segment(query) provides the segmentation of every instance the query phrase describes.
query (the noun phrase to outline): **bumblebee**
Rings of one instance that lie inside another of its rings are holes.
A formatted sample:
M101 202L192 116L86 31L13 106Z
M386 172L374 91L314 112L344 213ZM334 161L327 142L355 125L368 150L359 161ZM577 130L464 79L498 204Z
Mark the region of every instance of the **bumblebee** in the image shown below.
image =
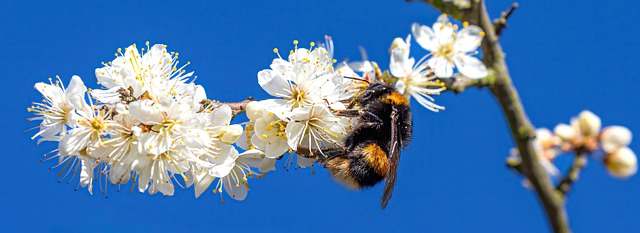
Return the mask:
M412 117L408 99L398 92L391 86L380 83L375 83L370 85L357 96L354 103L359 107L354 110L334 110L336 115L356 118L356 123L346 140L343 148L324 151L326 157L318 158L331 173L336 180L345 185L355 189L363 189L372 187L386 178L386 183L381 200L381 209L385 208L392 195L397 177L398 163L400 159L400 150L409 144L412 134Z

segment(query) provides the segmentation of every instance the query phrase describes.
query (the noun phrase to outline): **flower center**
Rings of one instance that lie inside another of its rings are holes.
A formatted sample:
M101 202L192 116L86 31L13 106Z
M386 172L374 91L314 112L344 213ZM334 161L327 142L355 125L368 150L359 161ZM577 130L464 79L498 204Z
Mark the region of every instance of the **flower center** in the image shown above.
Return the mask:
M448 45L441 46L438 50L433 52L433 55L437 57L443 57L447 59L449 61L451 61L451 58L455 55L453 51L453 46L452 44L448 44Z
M270 133L273 131L272 135L262 135L262 139L266 139L270 136L279 137L285 140L286 140L286 134L285 130L286 128L287 122L281 121L277 120L279 121L274 121L270 123L266 126L266 131Z
M306 101L307 94L305 90L298 87L298 85L294 84L292 84L292 90L291 99L293 102L292 107L295 108L299 107L302 103L306 102L307 100Z

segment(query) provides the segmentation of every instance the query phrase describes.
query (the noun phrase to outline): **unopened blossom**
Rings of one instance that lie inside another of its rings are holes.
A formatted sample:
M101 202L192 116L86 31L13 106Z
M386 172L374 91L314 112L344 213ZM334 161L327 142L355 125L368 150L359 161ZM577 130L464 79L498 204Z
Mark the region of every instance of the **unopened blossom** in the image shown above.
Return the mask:
M631 131L627 128L622 126L610 126L603 129L600 135L600 139L602 146L603 151L606 153L613 153L620 148L627 147L630 143L632 139L632 135Z
M637 170L637 158L635 154L632 150L627 147L623 147L618 149L612 153L606 155L604 160L607 170L612 176L620 178L627 178L636 174Z
M559 139L563 142L562 149L566 151L572 150L576 148L585 148L592 151L599 148L598 140L598 135L601 125L600 118L591 112L586 110L580 113L578 117L571 118L570 125L562 124L557 125L554 131Z
M444 89L443 84L438 82L434 82L435 76L432 75L431 71L426 65L424 59L416 63L414 58L409 56L410 50L410 44L411 36L409 35L404 41L397 37L392 44L390 64L390 71L393 76L398 78L398 80L395 84L395 88L408 99L413 96L421 105L430 110L435 111L443 110L444 107L434 104L431 95L439 95Z
M554 129L554 131L555 135L559 137L562 141L571 143L575 140L576 136L576 131L574 127L570 125L564 124L558 124Z
M116 54L116 58L112 61L104 64L104 67L96 69L95 73L98 80L101 85L107 89L103 90L99 89L93 91L93 96L103 103L113 103L118 101L120 96L117 90L124 89L133 88L133 97L139 97L145 93L153 100L157 102L164 97L174 96L176 92L180 93L182 89L186 88L186 81L194 72L185 72L184 67L190 63L180 66L178 60L178 53L167 52L166 45L158 44L149 47L149 42L146 42L146 53L144 47L138 52L138 47L134 44L123 50L119 48Z
M582 134L586 137L592 137L598 135L599 132L601 127L601 121L599 117L590 111L586 110L583 110L578 116L578 120L580 129Z
M427 64L433 69L436 76L440 78L450 78L453 74L453 69L456 68L461 73L469 78L476 79L485 77L488 73L486 66L478 59L472 56L477 53L477 48L482 40L484 33L480 27L463 22L463 28L458 31L458 25L453 25L449 20L447 15L443 14L438 19L431 27L414 23L412 26L412 32L418 44L425 49L430 52L431 57L427 60Z

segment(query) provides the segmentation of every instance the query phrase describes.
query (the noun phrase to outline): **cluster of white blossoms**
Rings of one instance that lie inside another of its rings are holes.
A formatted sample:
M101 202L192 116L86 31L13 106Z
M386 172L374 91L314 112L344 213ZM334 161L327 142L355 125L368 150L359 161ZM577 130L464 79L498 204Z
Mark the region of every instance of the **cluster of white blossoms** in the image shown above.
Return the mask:
M552 163L559 155L572 152L586 156L589 155L603 162L606 167L608 172L613 176L619 178L627 178L636 174L637 170L637 158L634 152L628 148L632 138L632 134L626 127L620 126L611 126L601 129L601 119L596 115L589 111L584 110L580 113L577 118L572 118L570 124L558 124L553 131L545 128L537 129L534 141L534 146L538 154L539 162L551 177L555 178L559 177L559 169ZM520 162L520 158L517 150L513 150L513 155L506 161L510 166L517 166Z
M305 156L297 156L297 166L303 168L313 165L317 156L324 155L324 151L340 146L349 133L354 119L337 115L335 111L353 107L355 96L372 82L384 82L395 87L408 98L412 96L422 105L434 112L445 108L434 104L432 97L445 89L444 84L436 78L451 78L455 66L463 74L472 78L480 78L486 75L486 69L479 60L468 55L474 53L483 34L479 27L466 25L460 32L442 15L432 29L414 24L413 34L420 45L432 52L417 63L409 56L411 35L406 40L395 39L391 51L390 76L380 71L376 63L368 60L363 50L363 61L335 64L333 42L329 36L321 47L312 42L308 48L298 48L298 41L294 41L294 47L284 59L275 48L276 57L268 68L258 72L258 84L273 98L244 104L248 120L244 125L230 123L237 109L231 109L230 105L207 99L204 88L194 83L193 72L185 72L187 64L179 65L177 53L167 51L165 45L158 44L139 49L135 44L123 49L118 48L115 59L94 71L101 88L88 90L79 76L73 76L67 88L59 78L34 85L44 98L43 103L36 103L28 109L36 115L28 120L42 120L33 138L39 143L45 141L57 142L59 147L51 152L49 158L58 158L58 166L62 166L63 179L80 177L79 185L93 192L94 181L99 181L102 193L106 192L106 182L116 185L131 183L141 192L160 193L167 196L173 196L176 184L182 187L194 186L196 198L217 180L212 192L221 194L223 190L235 199L242 200L247 196L249 178L263 176L251 170L255 168L263 173L275 170L276 161L287 153L304 150ZM292 164L293 154L286 162Z
M350 122L349 118L340 117L334 114L334 110L341 110L346 109L345 102L352 98L354 92L348 91L354 80L346 79L332 66L335 62L332 56L333 49L328 50L323 47L314 47L315 43L310 43L310 49L299 48L297 39L294 43L294 49L290 51L287 59L282 58L277 49L273 51L279 56L273 60L270 69L261 70L258 74L258 81L261 87L270 95L277 98L249 103L246 110L250 121L247 125L245 133L239 145L246 149L256 148L264 152L266 158L260 169L264 171L272 170L276 159L285 153L297 150L299 147L320 152L324 149L334 147L342 142L347 133ZM315 160L298 155L297 162L298 167L306 167L312 165ZM331 45L330 39L326 45Z
M412 34L418 44L429 53L416 62L414 58L410 57L411 35L407 35L406 39L395 38L390 49L391 56L389 68L391 75L399 79L395 84L396 89L408 98L413 97L424 107L433 111L438 111L444 109L444 107L434 104L431 96L440 94L445 89L444 84L437 79L452 78L455 68L463 75L472 79L477 79L486 77L488 73L486 66L478 59L472 56L478 53L477 50L484 36L482 29L474 25L470 25L466 22L463 23L463 28L459 30L459 26L450 22L446 14L442 14L431 28L417 23L412 24Z
M243 133L243 126L230 124L233 111L226 105L204 104L207 97L203 88L188 80L194 72L184 72L185 65L179 66L177 53L167 52L165 45L158 44L150 47L147 41L147 48L138 49L135 44L123 50L119 48L115 59L94 72L103 89L88 91L80 77L74 75L66 89L60 79L49 83L38 83L34 86L44 97L44 103L35 103L29 110L37 115L29 120L43 120L33 138L40 137L39 141L58 141L58 149L53 151L64 171L80 178L80 185L92 192L94 180L98 180L95 174L107 176L112 185L134 182L140 192L159 193L169 196L174 194L174 181L180 185L177 176L181 177L185 186L195 185L196 196L200 195L215 179L219 180L215 190L222 192L222 186L232 198L243 199L247 189L247 177L253 174L249 167L256 167L262 154L258 151L247 151L240 154L233 145ZM86 101L87 94L94 98L95 102L90 98Z

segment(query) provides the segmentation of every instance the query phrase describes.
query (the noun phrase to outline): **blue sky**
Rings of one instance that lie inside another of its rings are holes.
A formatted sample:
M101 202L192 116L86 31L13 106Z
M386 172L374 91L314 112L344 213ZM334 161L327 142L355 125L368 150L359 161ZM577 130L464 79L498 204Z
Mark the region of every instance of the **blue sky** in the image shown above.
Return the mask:
M533 193L520 185L521 178L505 167L504 160L513 144L500 109L487 90L471 89L460 95L446 94L437 97L436 102L447 107L446 111L434 114L414 103L415 132L413 142L403 154L395 193L386 211L378 208L382 186L360 192L350 191L333 181L327 172L318 167L314 176L308 168L285 172L282 168L251 184L252 189L246 201L220 203L220 198L209 191L196 200L192 189L179 191L172 198L135 192L129 195L127 186L119 193L111 186L107 200L101 195L91 195L85 190L74 191L77 179L70 185L57 183L57 170L47 170L53 163L39 163L42 154L54 148L54 144L37 145L23 131L37 124L24 121L30 115L25 109L40 98L32 85L59 74L66 84L73 74L80 75L90 87L97 87L93 73L102 61L111 61L116 48L147 42L167 44L170 50L180 52L180 60L192 62L188 69L194 71L210 97L223 101L238 101L247 97L268 98L257 83L256 73L270 64L275 46L286 52L295 38L303 44L322 40L325 33L334 37L337 59L359 60L358 45L366 48L371 59L388 68L388 47L393 38L407 36L411 23L431 24L440 14L425 4L396 1L269 1L93 1L4 1L0 2L0 52L0 64L5 85L2 124L4 155L0 167L6 177L1 192L0 229L7 232L22 231L108 232L121 231L167 232L192 230L197 231L360 231L383 232L398 230L429 232L545 232L548 228L542 209ZM587 108L601 116L604 125L624 125L636 133L640 133L640 95L638 91L640 34L635 26L640 18L637 1L553 1L522 2L503 33L502 42L511 74L533 123L539 127L553 127ZM610 178L599 161L591 160L570 198L567 206L574 232L640 232L640 180L637 176L625 181ZM509 6L508 1L489 1L488 9L494 17ZM557 161L559 166L567 166L570 161L568 156ZM640 153L640 139L629 146ZM415 45L414 56L425 54Z

